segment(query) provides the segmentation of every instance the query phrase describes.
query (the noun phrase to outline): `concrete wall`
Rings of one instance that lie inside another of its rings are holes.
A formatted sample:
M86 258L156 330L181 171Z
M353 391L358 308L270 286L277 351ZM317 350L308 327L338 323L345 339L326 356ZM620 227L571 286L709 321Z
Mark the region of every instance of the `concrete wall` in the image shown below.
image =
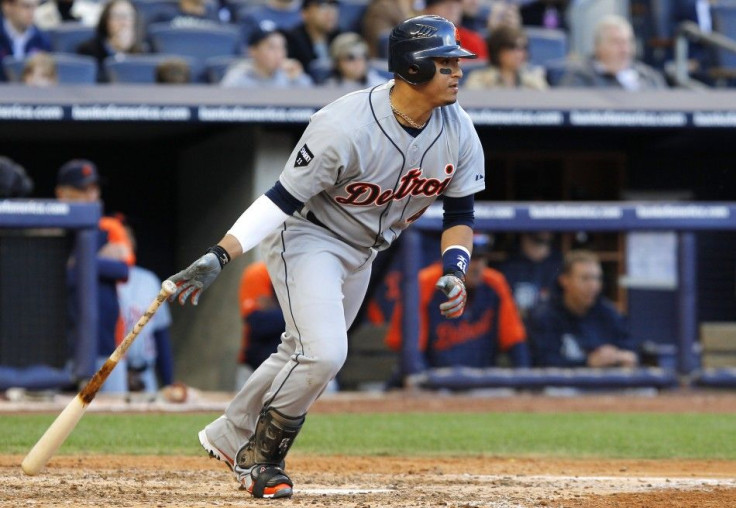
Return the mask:
M210 246L218 242L245 208L276 181L295 142L291 134L254 127L238 127L215 134L185 149L180 156L177 183L179 191L177 215L178 219L177 258L178 269L183 269L200 256ZM210 390L232 390L237 356L241 338L241 327L238 305L238 287L241 273L246 265L258 257L257 248L232 261L208 290L203 294L197 307L172 305L174 317L172 336L174 345L176 378L196 388Z

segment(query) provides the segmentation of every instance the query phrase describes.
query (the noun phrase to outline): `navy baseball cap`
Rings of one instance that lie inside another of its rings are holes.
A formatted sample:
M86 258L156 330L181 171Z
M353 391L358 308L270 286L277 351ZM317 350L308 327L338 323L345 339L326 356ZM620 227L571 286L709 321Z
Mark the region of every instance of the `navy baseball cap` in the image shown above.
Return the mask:
M74 187L81 190L91 184L99 184L100 180L98 172L94 163L85 159L75 159L67 162L60 168L57 177L57 185Z
M264 20L257 25L252 32L248 37L247 42L248 46L254 46L258 44L269 36L274 33L281 33L276 23L270 20Z

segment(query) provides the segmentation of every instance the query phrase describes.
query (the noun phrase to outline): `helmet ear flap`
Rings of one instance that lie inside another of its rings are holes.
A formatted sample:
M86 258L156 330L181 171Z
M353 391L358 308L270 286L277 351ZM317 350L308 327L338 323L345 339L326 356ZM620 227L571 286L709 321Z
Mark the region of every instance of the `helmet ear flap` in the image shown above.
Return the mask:
M436 72L436 67L433 60L429 57L424 59L413 59L408 68L407 76L404 78L409 82L413 84L421 84L430 81Z

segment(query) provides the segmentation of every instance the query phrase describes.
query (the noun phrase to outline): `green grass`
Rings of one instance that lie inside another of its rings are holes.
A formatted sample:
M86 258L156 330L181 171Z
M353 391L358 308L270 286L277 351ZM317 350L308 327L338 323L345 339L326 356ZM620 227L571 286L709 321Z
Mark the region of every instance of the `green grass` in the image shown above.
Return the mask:
M294 447L295 452L308 454L381 455L411 456L434 455L482 455L563 457L736 459L736 422L731 414L646 414L576 413L554 414L520 413L439 414L433 413L406 413L402 414L316 414L308 416L307 422ZM196 438L196 432L218 415L212 414L89 414L85 416L57 454L195 455L202 453ZM54 419L56 415L1 415L0 420L0 454L25 454Z

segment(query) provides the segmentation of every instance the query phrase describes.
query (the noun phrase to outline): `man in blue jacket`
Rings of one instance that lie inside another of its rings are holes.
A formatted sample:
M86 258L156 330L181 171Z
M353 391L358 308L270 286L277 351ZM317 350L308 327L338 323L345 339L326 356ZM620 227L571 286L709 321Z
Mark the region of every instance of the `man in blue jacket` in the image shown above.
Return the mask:
M52 50L50 41L47 35L38 29L33 23L35 11L39 4L39 0L2 0L2 21L0 25L0 61L7 56L12 56L19 60L23 59L35 52L40 51L50 52ZM0 76L5 82L5 75L0 67Z
M562 291L561 296L542 304L531 312L528 330L534 365L547 367L633 367L638 364L634 341L630 339L623 318L610 301L601 296L602 284L602 270L599 259L592 251L574 250L566 254L559 282Z

